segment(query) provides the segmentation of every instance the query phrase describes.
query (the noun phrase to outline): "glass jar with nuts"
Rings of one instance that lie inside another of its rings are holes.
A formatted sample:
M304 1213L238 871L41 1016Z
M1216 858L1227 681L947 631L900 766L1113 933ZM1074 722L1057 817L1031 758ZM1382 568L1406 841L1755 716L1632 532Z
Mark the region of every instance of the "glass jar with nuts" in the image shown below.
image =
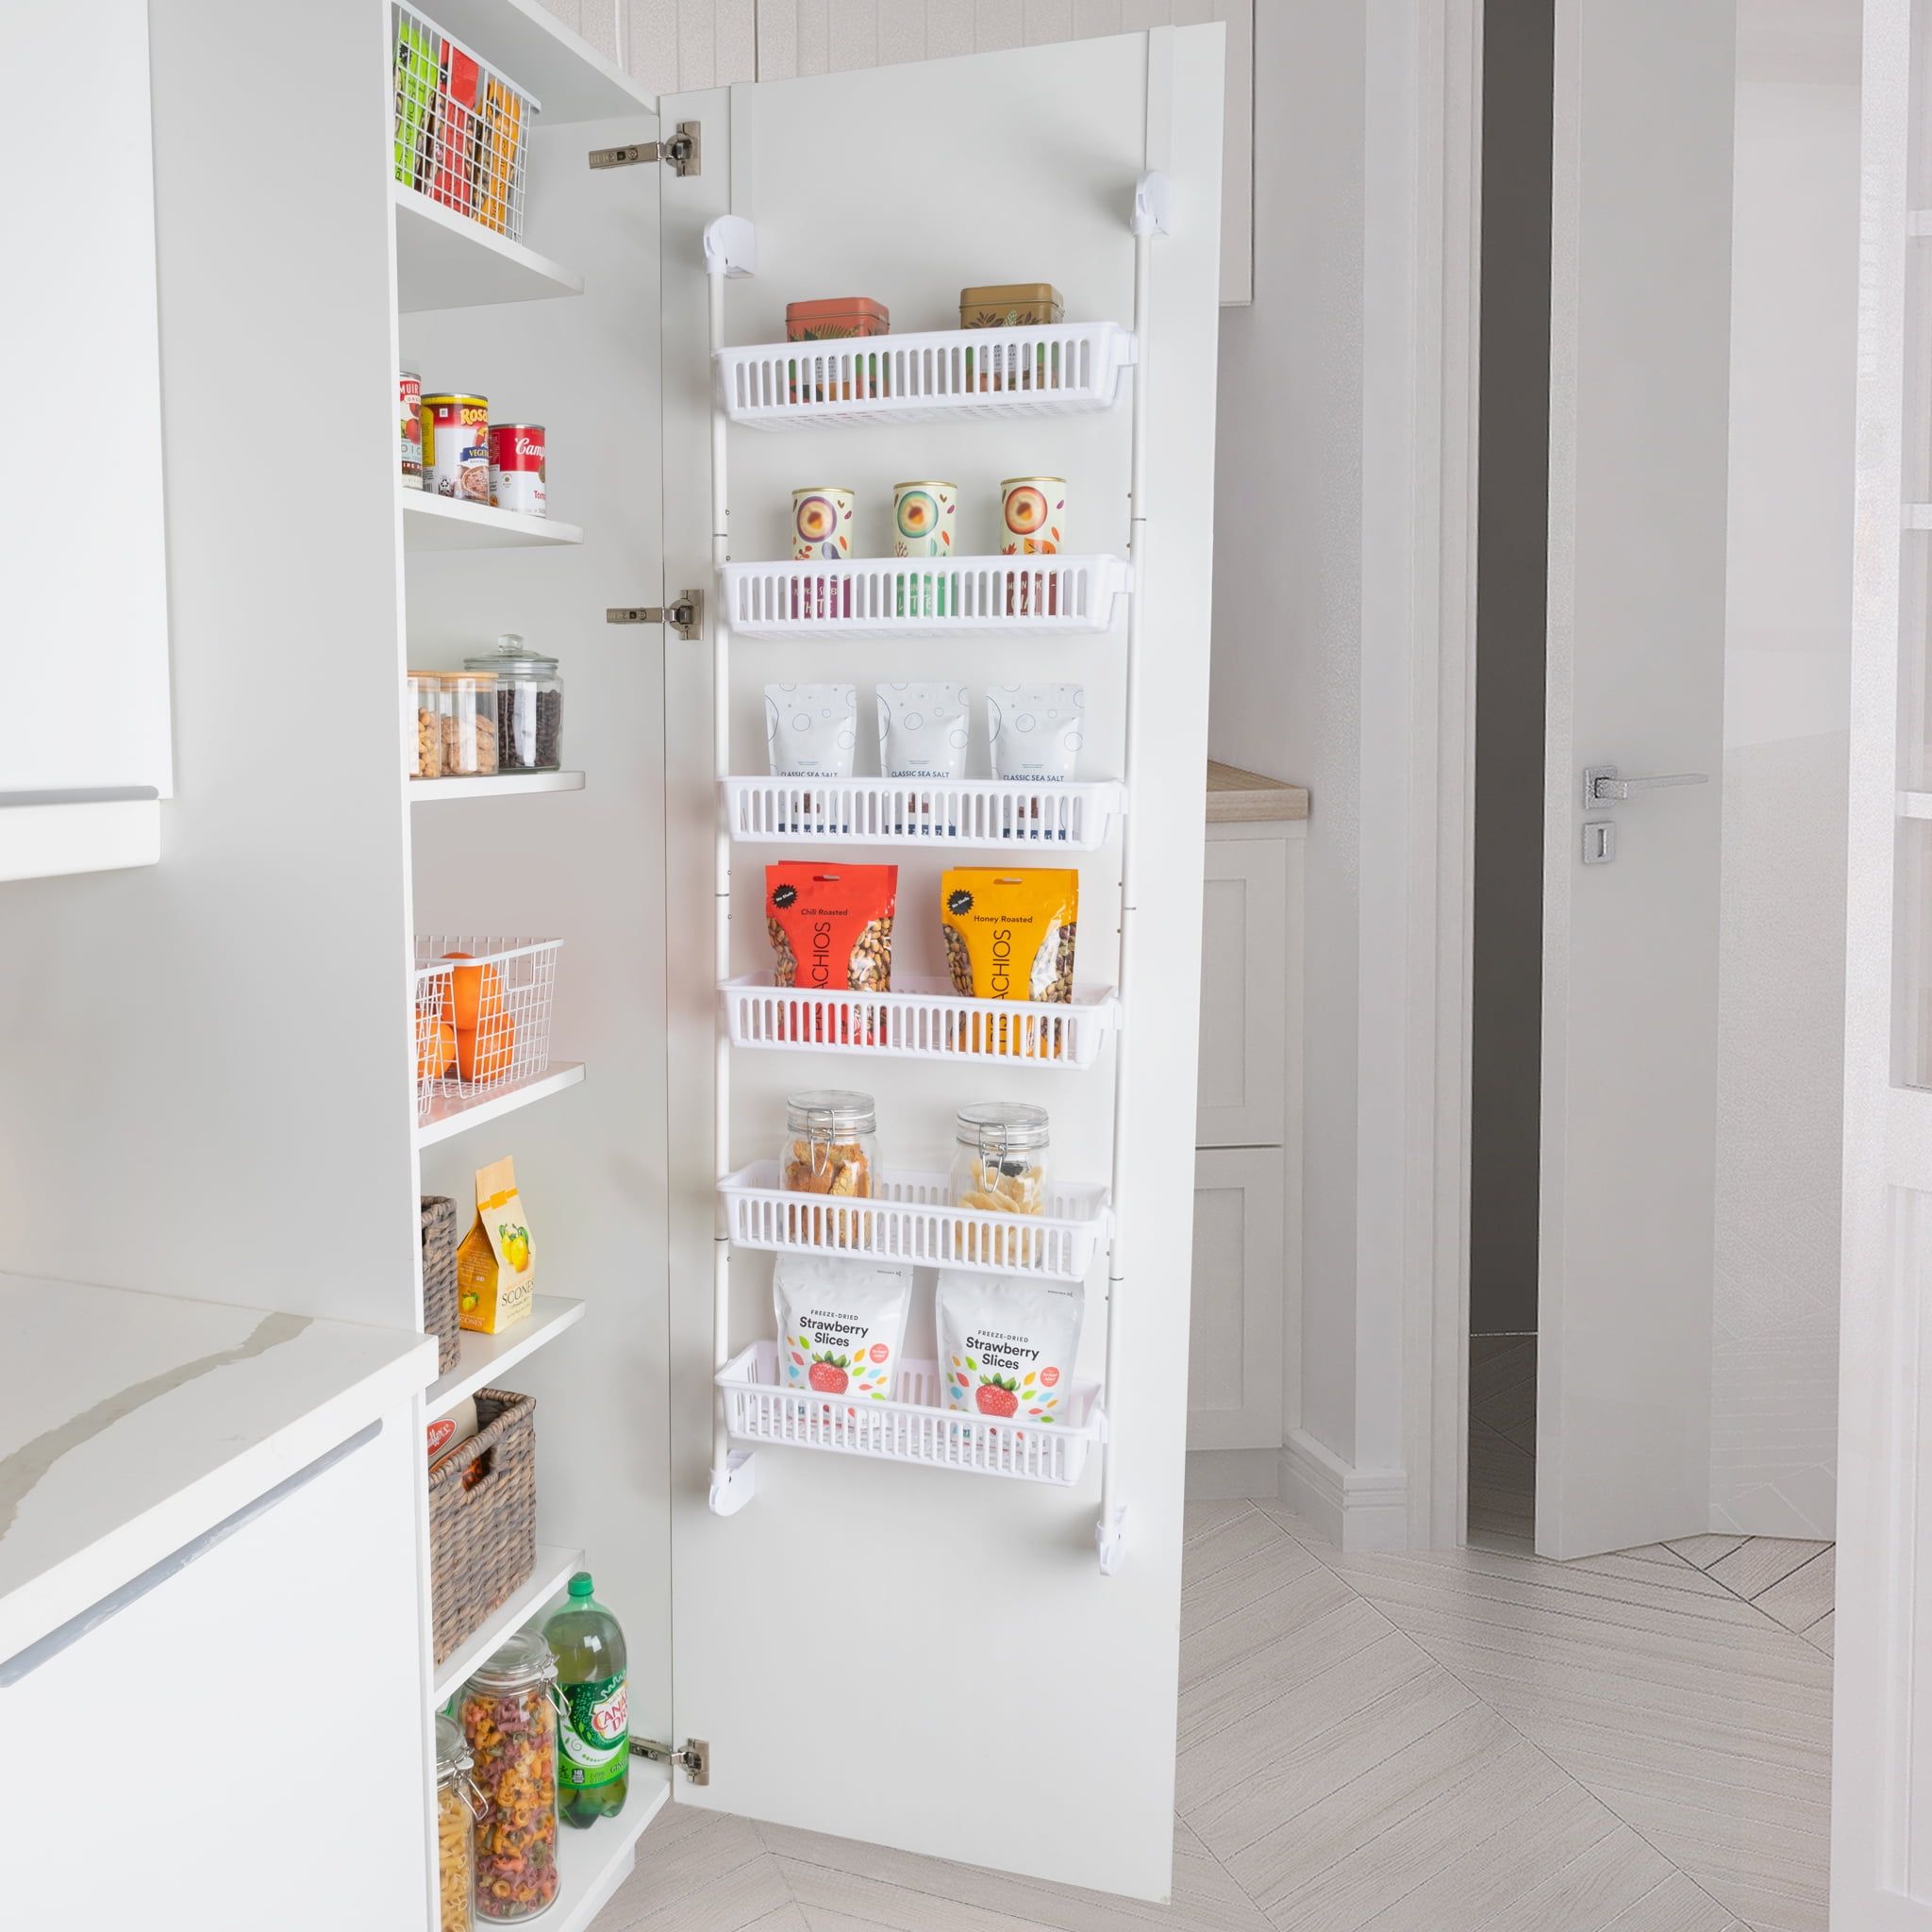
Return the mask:
M495 676L487 673L466 672L442 675L442 776L493 774L498 769Z
M442 773L442 700L441 673L410 671L407 674L406 684L414 737L413 756L406 756L406 768L411 777L435 778Z
M779 1159L779 1184L782 1191L839 1199L872 1199L879 1168L874 1097L848 1090L822 1090L789 1095L787 1102L787 1133ZM861 1246L861 1217L851 1213L802 1208L788 1212L788 1238L816 1245Z

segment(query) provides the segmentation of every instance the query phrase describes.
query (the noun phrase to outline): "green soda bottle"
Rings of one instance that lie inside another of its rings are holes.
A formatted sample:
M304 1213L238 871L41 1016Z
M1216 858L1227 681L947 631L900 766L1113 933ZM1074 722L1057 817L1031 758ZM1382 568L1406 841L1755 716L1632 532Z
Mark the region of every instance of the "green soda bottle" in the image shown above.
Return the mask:
M621 1627L608 1610L594 1599L591 1574L580 1571L570 1579L568 1603L547 1620L543 1634L557 1660L561 1714L558 1726L558 1808L564 1824L585 1829L598 1818L619 1814L626 1799L629 1758L626 1650Z

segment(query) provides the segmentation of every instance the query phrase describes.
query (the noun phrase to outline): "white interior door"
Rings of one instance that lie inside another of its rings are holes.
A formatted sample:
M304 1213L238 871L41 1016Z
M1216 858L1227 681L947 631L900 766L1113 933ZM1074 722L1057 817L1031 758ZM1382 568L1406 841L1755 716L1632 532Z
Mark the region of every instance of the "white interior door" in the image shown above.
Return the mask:
M1927 705L1932 639L1932 393L1924 372L1932 309L1924 208L1932 205L1932 142L1926 139L1926 51L1932 18L1926 0L1867 0L1863 9L1856 527L1849 807L1840 1465L1835 1651L1831 1886L1832 1924L1874 1932L1925 1932L1932 1924L1932 1811L1923 1794L1932 1773L1932 1704L1924 1660L1932 1651L1932 1491L1924 1478L1932 1441L1932 1327L1924 1314L1932 1258L1932 1084L1927 990L1932 974L1932 711Z
M723 289L727 345L781 341L788 300L861 293L887 303L895 334L955 326L962 284L1045 278L1064 291L1070 320L1131 319L1135 308L1132 190L1150 160L1164 161L1174 197L1172 232L1153 244L1146 501L1153 563L1141 584L1148 645L1134 815L1141 878L1131 1013L1135 1100L1121 1195L1135 1210L1124 1287L1110 1312L1104 1267L1090 1271L1080 1373L1098 1373L1114 1320L1111 1451L1129 1520L1124 1567L1103 1577L1094 1557L1100 1458L1069 1489L771 1445L756 1450L756 1495L735 1515L711 1514L714 1206L713 610L700 641L665 640L669 845L674 1699L677 1735L709 1743L709 1783L676 1786L677 1801L1150 1898L1166 1893L1171 1857L1202 874L1223 29L1206 26L678 96L663 118L702 125L703 175L664 184L667 588L710 585L712 420L702 235L726 211L753 223L758 272ZM966 554L993 550L1000 479L1042 471L1067 478L1070 552L1123 552L1128 534L1129 410L1101 414L725 433L732 558L786 558L793 488L836 482L858 492L857 556L888 556L891 485L909 476L957 480ZM989 1067L788 1051L733 1052L729 1065L732 1162L769 1160L779 1149L788 1091L854 1085L875 1095L885 1166L944 1171L955 1108L975 1099L1031 1099L1049 1108L1058 1174L1069 1182L1108 1175L1115 1059L1110 1048L1091 1069ZM989 683L1073 680L1088 692L1083 774L1123 770L1125 614L1106 637L730 638L727 739L732 772L764 773L764 684L832 678L858 684L944 675L969 686L980 709ZM894 975L943 974L938 914L942 868L989 862L983 852L883 847L856 855L899 865ZM1026 859L1081 866L1078 979L1116 977L1119 845L1083 856ZM764 865L809 847L733 846L733 972L771 974L761 907ZM771 1257L741 1248L730 1259L731 1345L772 1335ZM930 1354L932 1274L919 1271L908 1356ZM986 772L984 729L975 720L971 772Z
M1637 1545L1707 1528L1708 1492L1735 23L1731 0L1558 0L1555 79L1541 1208L1537 1549L1558 1558ZM1604 802L1586 805L1586 772L1615 767ZM1588 842L1613 840L1609 862L1586 862ZM1692 775L1700 782L1654 786L1640 781Z

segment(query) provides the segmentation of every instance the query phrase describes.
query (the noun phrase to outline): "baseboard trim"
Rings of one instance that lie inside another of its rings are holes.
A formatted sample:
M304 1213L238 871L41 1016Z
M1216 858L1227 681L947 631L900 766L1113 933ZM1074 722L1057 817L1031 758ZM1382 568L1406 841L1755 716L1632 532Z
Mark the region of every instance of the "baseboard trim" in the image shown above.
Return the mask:
M1276 1448L1191 1449L1187 1452L1184 1492L1188 1500L1279 1500L1281 1451Z
M1285 1503L1345 1553L1392 1552L1407 1549L1408 1542L1407 1480L1403 1471L1358 1470L1302 1428L1291 1429L1279 1457L1280 1495Z

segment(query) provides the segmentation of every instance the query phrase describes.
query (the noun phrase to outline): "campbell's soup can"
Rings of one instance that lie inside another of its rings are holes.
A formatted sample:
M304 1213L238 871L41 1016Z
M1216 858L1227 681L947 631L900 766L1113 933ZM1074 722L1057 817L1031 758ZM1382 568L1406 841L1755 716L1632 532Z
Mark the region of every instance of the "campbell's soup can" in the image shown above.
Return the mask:
M417 490L424 489L420 376L416 372L404 368L398 374L398 418L400 455L400 480L403 487Z
M489 432L490 503L495 508L540 517L546 514L545 426L528 424L492 424Z
M491 499L487 398L472 394L440 393L422 397L421 413L423 439L422 459L427 487L438 494L485 507Z

